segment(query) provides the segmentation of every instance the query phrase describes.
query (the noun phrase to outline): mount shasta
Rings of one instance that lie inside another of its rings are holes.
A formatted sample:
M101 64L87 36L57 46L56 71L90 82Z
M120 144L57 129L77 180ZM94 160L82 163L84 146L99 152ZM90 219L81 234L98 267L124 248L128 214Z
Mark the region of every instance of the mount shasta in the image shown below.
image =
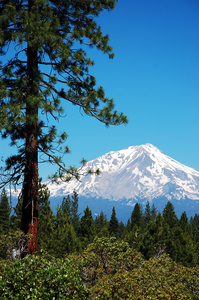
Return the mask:
M75 189L79 196L79 206L81 211L88 205L94 214L99 214L102 210L109 218L114 204L118 218L123 221L127 221L131 213L136 202L140 203L144 208L147 201L154 204L157 209L161 211L169 200L174 204L175 210L178 216L185 210L188 217L199 212L199 172L178 162L166 155L156 147L150 144L136 146L131 146L122 150L109 152L104 155L86 163L80 171L84 173L89 169L95 170L100 169L100 175L88 175L80 178L80 181L73 179L67 183L62 182L58 185L49 181L46 182L51 194L51 203L52 207L60 203L64 196L71 195Z

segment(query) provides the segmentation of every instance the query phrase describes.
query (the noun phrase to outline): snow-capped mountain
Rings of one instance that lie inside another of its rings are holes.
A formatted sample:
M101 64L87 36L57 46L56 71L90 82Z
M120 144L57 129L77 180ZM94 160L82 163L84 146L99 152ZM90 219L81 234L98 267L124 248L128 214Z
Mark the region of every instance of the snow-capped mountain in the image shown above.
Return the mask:
M196 212L199 213L199 172L176 161L165 154L157 148L150 144L136 146L131 146L125 149L118 151L112 151L104 155L86 163L80 172L85 174L88 169L95 170L99 168L101 172L100 175L88 175L80 178L80 181L73 179L67 183L62 182L58 185L48 180L46 183L50 191L50 200L52 208L55 214L57 206L60 205L64 197L71 194L76 190L79 197L79 211L81 214L88 204L94 215L98 214L103 210L109 219L114 204L118 217L120 221L127 222L136 202L139 202L144 209L147 202L153 203L158 210L162 211L169 199L174 205L177 216L180 217L183 211L186 211L188 217L194 216ZM19 191L13 192L12 195L16 203Z
M181 164L175 160L166 155L157 148L150 144L136 146L131 146L125 149L118 151L112 151L104 155L86 163L82 170L84 172L89 169L95 170L99 168L102 174L98 175L90 175L83 177L78 181L74 179L67 183L60 183L59 185L48 182L48 187L51 193L51 197L58 197L72 194L75 189L79 195L88 198L105 199L118 201L125 200L125 204L132 205L135 201L147 200L151 201L158 198L163 197L169 200L181 200L186 199L199 201L199 172L191 168Z

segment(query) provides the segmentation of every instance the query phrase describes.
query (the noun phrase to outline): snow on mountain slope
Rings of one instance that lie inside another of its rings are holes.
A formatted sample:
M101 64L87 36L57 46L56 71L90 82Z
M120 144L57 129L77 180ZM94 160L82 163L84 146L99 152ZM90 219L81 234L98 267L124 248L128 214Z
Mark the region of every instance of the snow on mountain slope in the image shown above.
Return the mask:
M136 146L131 146L125 149L118 151L112 151L104 155L86 163L82 171L89 169L96 170L98 167L102 173L98 176L94 175L83 176L80 181L74 179L67 183L61 182L59 185L47 182L52 197L65 196L72 193L75 189L79 195L88 198L99 198L113 200L118 200L127 199L130 205L131 199L146 199L151 200L163 196L170 200L174 199L178 200L183 199L199 200L199 172L180 163L166 155L157 148L150 144Z

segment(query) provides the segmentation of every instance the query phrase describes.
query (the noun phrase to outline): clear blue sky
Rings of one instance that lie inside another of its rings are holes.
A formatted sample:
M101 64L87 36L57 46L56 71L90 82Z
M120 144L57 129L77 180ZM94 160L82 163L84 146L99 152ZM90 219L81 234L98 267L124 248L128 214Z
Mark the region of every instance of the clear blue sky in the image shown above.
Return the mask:
M79 167L79 161L83 158L91 160L113 150L120 150L130 146L151 143L176 160L199 171L199 40L199 0L119 0L114 11L104 13L98 18L98 22L101 26L105 34L109 34L110 44L114 48L115 58L111 60L105 55L97 51L89 50L89 55L95 60L95 66L90 70L96 77L98 84L104 87L107 96L114 99L117 110L122 112L128 116L129 124L107 128L96 120L90 117L81 115L78 108L70 105L65 105L66 113L66 118L60 120L59 125L60 131L65 130L69 136L68 143L71 153L65 156L65 164ZM45 179L56 170L49 165L40 165L40 175ZM5 142L0 140L0 157L15 150L8 147Z

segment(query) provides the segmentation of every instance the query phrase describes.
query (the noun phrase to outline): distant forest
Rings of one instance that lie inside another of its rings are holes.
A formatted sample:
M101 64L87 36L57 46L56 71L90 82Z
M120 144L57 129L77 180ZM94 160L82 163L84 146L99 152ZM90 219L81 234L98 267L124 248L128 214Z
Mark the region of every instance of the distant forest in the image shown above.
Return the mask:
M147 203L144 210L140 204L136 203L132 211L131 216L127 223L119 222L114 205L110 219L109 221L103 211L97 216L93 218L92 212L87 205L81 217L78 211L78 194L74 191L72 196L64 197L61 204L57 209L56 215L53 214L49 201L50 193L46 185L40 182L39 189L39 222L38 249L56 257L61 257L66 254L77 253L82 253L87 246L93 242L96 237L100 238L105 237L113 237L128 243L131 248L141 253L147 260L151 258L160 256L163 252L167 254L176 262L182 263L185 266L192 267L199 264L199 215L195 213L195 216L189 219L184 211L179 219L177 217L172 203L168 201L162 213L158 212L155 206ZM12 215L8 199L4 189L0 199L0 258L5 260L11 253L13 248L17 248L16 243L20 235L20 225L22 206L22 199L19 200ZM7 250L10 246L10 251Z

